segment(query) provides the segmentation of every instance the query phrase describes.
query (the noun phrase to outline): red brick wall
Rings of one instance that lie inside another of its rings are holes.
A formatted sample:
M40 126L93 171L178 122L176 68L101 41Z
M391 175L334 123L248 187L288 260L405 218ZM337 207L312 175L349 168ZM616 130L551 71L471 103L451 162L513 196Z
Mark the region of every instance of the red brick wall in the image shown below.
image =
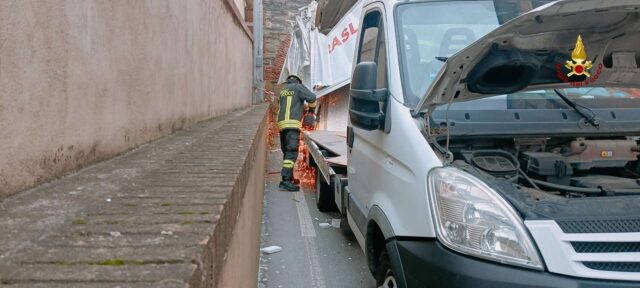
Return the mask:
M291 36L289 33L283 40L277 50L276 56L274 60L274 64L272 65L265 66L264 76L266 81L272 81L274 85L278 80L286 58L287 56L288 49L290 45L291 40Z

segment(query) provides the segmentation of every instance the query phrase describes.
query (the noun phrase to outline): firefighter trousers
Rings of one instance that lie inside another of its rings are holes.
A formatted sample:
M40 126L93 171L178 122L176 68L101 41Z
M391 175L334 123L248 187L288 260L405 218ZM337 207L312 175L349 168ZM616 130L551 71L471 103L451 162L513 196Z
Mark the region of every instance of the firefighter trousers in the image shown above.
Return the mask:
M283 167L281 172L283 181L293 181L293 173L294 165L296 161L298 156L298 152L300 132L298 129L284 129L280 131L280 139L281 149L283 153Z

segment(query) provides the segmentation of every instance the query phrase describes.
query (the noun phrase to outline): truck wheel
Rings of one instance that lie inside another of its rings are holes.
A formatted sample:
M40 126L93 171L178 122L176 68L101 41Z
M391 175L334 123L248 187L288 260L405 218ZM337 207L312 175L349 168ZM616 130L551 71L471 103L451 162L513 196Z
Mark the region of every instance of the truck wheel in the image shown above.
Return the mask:
M318 171L316 171L316 175L315 179L316 185L316 202L318 210L325 212L331 211L335 210L334 196L332 186L325 182L325 181Z
M376 279L378 288L398 288L397 282L392 269L390 260L385 249L381 254L380 258L379 267L377 268L377 272Z

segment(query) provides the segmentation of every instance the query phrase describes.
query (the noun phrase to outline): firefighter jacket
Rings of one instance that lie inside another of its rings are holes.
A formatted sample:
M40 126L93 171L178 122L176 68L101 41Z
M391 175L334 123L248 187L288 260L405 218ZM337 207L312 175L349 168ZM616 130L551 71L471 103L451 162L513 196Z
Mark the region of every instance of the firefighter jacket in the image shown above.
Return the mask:
M280 92L280 102L277 123L280 130L287 129L300 129L302 125L301 121L304 110L304 101L308 103L310 109L315 109L316 105L316 95L303 85L296 82L288 82L285 87Z

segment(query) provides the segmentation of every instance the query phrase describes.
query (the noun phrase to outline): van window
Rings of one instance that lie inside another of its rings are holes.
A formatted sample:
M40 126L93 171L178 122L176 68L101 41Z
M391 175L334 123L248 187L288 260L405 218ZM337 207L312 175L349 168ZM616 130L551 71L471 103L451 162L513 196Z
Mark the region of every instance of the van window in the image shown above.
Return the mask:
M377 41L378 31L378 27L372 27L364 30L363 41L360 52L360 58L358 62L367 61L375 61L375 46Z
M377 88L388 88L387 71L387 61L385 35L383 23L382 14L378 11L372 11L366 15L363 21L363 28L359 47L358 48L358 57L357 62L370 61L376 62L377 66L377 79L376 84Z

